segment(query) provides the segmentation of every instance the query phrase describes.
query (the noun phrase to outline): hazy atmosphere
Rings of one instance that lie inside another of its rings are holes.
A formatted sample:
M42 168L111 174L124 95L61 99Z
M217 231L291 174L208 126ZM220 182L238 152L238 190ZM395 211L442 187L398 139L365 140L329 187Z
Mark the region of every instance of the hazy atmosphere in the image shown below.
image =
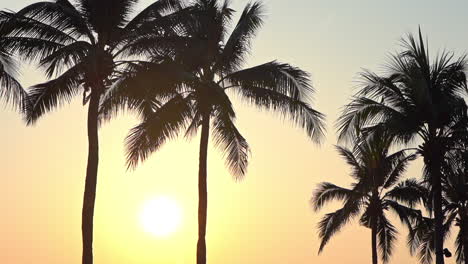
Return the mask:
M380 74L390 55L401 50L401 40L410 33L417 34L419 26L433 56L446 49L460 55L468 51L468 2L464 0L442 1L410 1L264 0L266 13L263 25L254 38L245 68L274 60L288 63L310 73L314 89L312 107L326 115L326 139L317 145L298 127L272 113L247 105L233 95L233 103L237 114L236 126L249 143L251 153L248 170L242 180L234 180L225 164L222 152L214 146L212 137L208 146L208 179L207 262L228 264L249 263L281 263L310 264L343 263L358 264L371 262L371 230L359 225L358 217L331 239L322 253L318 254L320 242L317 226L324 214L337 209L340 203L333 203L315 213L309 201L318 184L325 181L349 188L352 181L349 167L336 151L337 135L335 124L344 106L349 103L358 86L357 75L366 68ZM48 264L81 263L81 215L88 148L86 124L87 108L82 106L82 91L69 103L44 116L33 126L27 126L20 114L0 100L1 139L2 189L0 193L0 262L10 264ZM195 263L197 236L197 177L200 134L188 141L183 135L169 141L136 168L127 170L124 140L130 129L139 123L136 115L126 112L103 124L99 130L99 164L96 203L94 218L94 261L99 264L160 263L176 264ZM174 218L169 219L170 234L158 235L144 215L149 202L167 196L175 206ZM417 257L410 256L406 242L407 231L395 215L389 214L399 233L390 263L418 263ZM43 73L32 66L22 66L18 79L25 88L46 80ZM35 2L30 0L2 0L0 8L15 11ZM403 178L421 178L422 161L421 157L411 163ZM232 0L235 23L248 1ZM132 13L136 13L154 1L140 0ZM446 259L445 264L456 264L456 257ZM445 246L455 253L452 244Z

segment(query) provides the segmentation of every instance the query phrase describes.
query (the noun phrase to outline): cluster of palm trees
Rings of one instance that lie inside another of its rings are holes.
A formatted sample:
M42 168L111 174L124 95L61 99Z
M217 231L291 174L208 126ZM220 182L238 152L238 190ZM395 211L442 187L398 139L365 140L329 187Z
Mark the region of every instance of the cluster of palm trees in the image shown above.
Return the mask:
M200 130L198 223L197 264L206 264L207 184L207 165L208 145L211 132L215 144L223 151L227 166L237 180L246 174L250 149L247 142L235 125L236 113L231 100L234 95L246 103L260 108L274 111L303 129L314 142L321 142L324 135L324 115L312 108L308 102L314 90L307 72L286 63L273 61L249 68L244 68L252 39L263 23L263 4L255 1L245 7L234 27L230 27L235 13L228 0L158 0L132 17L137 0L57 0L34 3L16 12L0 11L0 97L24 115L27 124L33 124L43 115L83 93L83 105L88 105L87 127L89 147L82 214L83 264L93 264L93 221L99 158L98 130L100 125L127 110L136 114L142 122L130 131L125 141L128 167L135 168L166 142L181 135L191 138ZM366 71L362 76L362 88L345 108L338 121L339 139L345 145L353 143L352 147L338 146L338 152L352 168L351 176L356 180L349 189L322 182L311 200L318 211L335 198L344 202L342 208L325 216L319 223L320 251L339 230L354 217L360 215L360 224L371 229L373 264L378 262L378 248L383 262L389 262L397 232L386 212L394 212L408 229L408 241L412 253L418 253L422 263L431 263L434 254L437 264L444 264L444 255L450 255L443 242L451 230L457 227L456 254L458 263L468 263L468 129L466 64L465 57L455 58L452 53L442 53L432 62L420 32L418 38L408 37L404 51L392 57L385 76ZM27 93L15 78L17 67L15 59L34 63L43 70L49 81L29 87ZM424 157L423 178L402 180L407 164L419 157Z
M176 0L158 0L133 17L131 13L138 0L54 0L34 3L16 12L0 11L0 39L1 85L0 96L23 113L28 124L34 124L40 117L82 93L84 105L89 104L87 126L89 147L82 214L83 264L93 264L93 221L98 171L99 152L98 129L101 123L114 117L123 110L129 110L137 114L142 123L131 130L126 140L128 167L134 168L169 140L182 133L187 137L193 137L201 129L199 161L199 234L197 246L197 264L206 264L207 182L207 156L210 133L214 136L214 143L225 153L226 165L237 179L246 174L250 149L247 142L235 125L236 112L231 101L231 96L237 96L247 103L263 109L273 110L303 129L312 140L319 142L324 134L324 116L309 105L308 100L314 91L307 72L286 63L273 61L249 68L243 68L253 38L263 22L263 5L259 2L247 4L234 27L230 28L234 13L228 0L198 0L187 2ZM44 72L49 81L32 86L26 93L14 77L15 69L14 58L37 64Z
M354 218L359 215L360 224L372 230L372 263L378 263L378 248L384 263L389 262L397 232L384 213L388 211L394 212L408 230L408 243L411 253L418 255L421 263L432 263L434 254L437 264L444 264L444 257L451 257L451 251L443 245L451 230L456 228L458 233L455 242L457 264L468 264L468 109L466 101L468 91L466 75L467 63L465 56L456 57L453 53L443 52L432 61L420 30L418 37L409 36L403 42L404 50L392 57L386 68L387 72L381 75L368 71L361 74L362 86L344 110L337 123L341 144L353 143L352 148L336 147L351 169L351 176L356 180L348 189L326 182L319 185L312 197L312 204L317 211L330 201L336 200L344 202L341 209L325 215L319 223L320 252L331 237ZM419 179L401 180L408 163L420 156L424 162L423 176Z

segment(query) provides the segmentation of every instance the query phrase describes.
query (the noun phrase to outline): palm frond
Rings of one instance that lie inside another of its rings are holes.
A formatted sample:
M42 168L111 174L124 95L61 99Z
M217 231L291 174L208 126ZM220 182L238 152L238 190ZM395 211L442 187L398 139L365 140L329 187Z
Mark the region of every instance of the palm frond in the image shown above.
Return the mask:
M396 238L397 232L396 228L392 225L384 215L381 215L378 219L377 227L377 231L378 243L380 253L383 263L388 263L390 259L391 254L393 253L394 245Z
M6 54L0 50L0 99L3 99L5 103L13 106L13 107L23 113L27 104L27 94L17 79L15 78L16 70L15 62Z
M259 2L255 2L247 5L244 10L235 28L226 42L218 59L215 68L222 73L230 73L240 68L245 61L245 57L249 54L251 40L255 35L256 31L259 29L263 22L263 5Z
M268 89L261 88L254 86L243 86L242 89L237 90L242 97L240 97L249 103L262 109L272 110L281 114L283 118L291 120L299 127L305 130L310 138L316 143L320 143L324 137L325 126L324 121L324 115L314 109L308 104L285 95Z
M77 64L55 79L33 86L28 92L29 96L30 106L26 113L28 124L33 124L44 114L59 106L65 102L70 102L73 97L78 94L80 85L83 77L83 64Z
M58 49L51 54L44 58L40 62L40 66L46 68L46 77L50 78L56 74L62 73L63 68L70 68L84 60L92 46L88 42L82 41L77 41L62 47Z
M49 25L54 28L65 32L71 36L73 35L80 36L84 35L94 43L94 37L86 22L76 8L67 0L58 0L51 2L47 1L37 2L26 7L15 13L15 17L20 18L26 18ZM12 24L16 23L13 19Z
M80 36L80 34L73 34L73 32L67 33L66 30L66 26L62 26L61 28L56 28L47 23L28 17L24 17L17 13L6 11L0 11L0 20L3 24L0 32L1 32L3 36L20 37L28 37L46 40L59 43L64 45L69 44L77 40Z
M58 50L64 47L64 45L59 43L35 38L27 37L12 37L6 36L1 38L0 39L0 44L4 50L11 54L16 54L22 59L26 61L39 61L49 56Z
M331 237L340 231L342 227L348 223L360 212L361 208L361 202L358 200L350 200L346 202L343 208L339 209L332 213L326 214L321 220L318 225L319 235L321 242L319 249L319 253L321 253L326 245L329 241Z
M249 87L256 87L271 90L282 94L296 100L306 101L310 99L314 90L311 84L310 78L308 73L296 67L284 63L280 63L276 61L272 61L264 64L232 73L224 77L224 80L228 82L231 86L239 87L241 89L246 86Z
M215 145L219 146L225 153L226 165L230 170L233 176L237 179L241 179L246 173L248 164L248 160L250 153L250 149L247 142L236 127L230 115L220 107L216 110L215 110L213 123L214 139Z
M358 194L350 189L344 188L333 184L328 182L322 182L314 192L311 199L311 203L315 211L317 211L324 207L328 203L335 200L343 201L347 201L354 198Z
M404 151L399 151L387 157L386 160L388 165L388 170L384 185L382 186L385 188L389 188L395 184L404 174L409 164L409 162L415 160L417 156L416 154L407 155L406 150L402 150Z
M458 225L460 228L455 241L456 249L456 255L457 263L459 264L463 264L468 256L465 255L465 248L468 247L468 229L467 231L468 225L468 220L465 220L465 223L461 223L461 219L459 224Z
M406 204L412 207L416 206L419 202L426 204L430 202L429 191L422 182L416 179L408 179L398 184L393 188L385 194L385 197L393 200L399 202Z
M185 129L192 117L192 109L189 103L184 97L177 95L161 106L150 116L140 124L131 130L125 141L127 156L127 164L129 168L135 168L139 163L144 161L148 158L150 154L158 150L167 140L172 139L179 135L179 133Z

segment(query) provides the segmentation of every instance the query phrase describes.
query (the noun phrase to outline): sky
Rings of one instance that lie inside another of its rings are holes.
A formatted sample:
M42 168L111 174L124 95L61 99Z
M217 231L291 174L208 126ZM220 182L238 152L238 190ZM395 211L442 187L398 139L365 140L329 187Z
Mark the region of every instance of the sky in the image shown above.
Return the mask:
M327 181L346 186L350 183L349 170L333 148L336 141L334 122L357 86L357 74L364 69L379 71L391 52L398 50L401 37L421 27L428 40L432 55L446 48L460 54L468 51L468 23L466 19L467 1L398 0L390 1L360 0L356 1L318 0L266 0L265 4L267 11L265 23L253 43L251 56L246 67L274 60L290 63L310 72L316 92L313 104L316 109L327 115L327 139L319 146L308 139L304 132L272 114L263 112L240 103L236 104L237 125L250 144L252 151L248 173L243 181L235 182L225 168L221 153L210 146L208 162L208 228L207 242L209 263L284 263L307 264L343 263L358 264L371 261L370 231L354 222L333 238L322 254L317 255L319 243L316 226L322 216L338 205L328 207L319 212L312 212L308 201L318 182ZM0 262L15 264L42 264L81 263L81 208L87 152L86 127L86 110L77 98L70 105L66 105L44 117L33 127L26 127L18 114L7 107L1 107L0 156L2 170L0 196ZM95 218L95 262L100 264L195 263L197 225L196 221L197 201L198 137L190 141L180 138L166 145L134 171L126 171L123 141L129 129L138 123L132 115L122 115L100 129L100 163ZM171 236L159 238L145 232L138 218L144 202L160 196L172 197L180 206L182 214L181 227ZM411 257L405 244L406 231L401 228L398 244L392 259L392 263L416 263L416 259ZM25 66L20 80L26 87L45 80L39 71ZM0 7L15 10L34 2L29 0L3 0ZM419 177L422 171L419 160L410 167L407 177ZM233 6L239 12L249 1L233 0ZM149 5L151 1L140 1L139 8ZM394 217L395 226L401 227ZM446 263L454 263L453 258Z

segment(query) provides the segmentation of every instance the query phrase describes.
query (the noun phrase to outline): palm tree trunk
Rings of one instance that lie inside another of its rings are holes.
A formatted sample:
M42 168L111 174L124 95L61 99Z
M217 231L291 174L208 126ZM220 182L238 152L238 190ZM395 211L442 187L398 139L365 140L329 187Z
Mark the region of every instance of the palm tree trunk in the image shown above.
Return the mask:
M95 202L99 154L98 139L98 117L99 105L101 94L98 92L92 92L89 105L87 126L88 132L88 142L89 146L88 153L88 158L86 175L84 195L82 213L82 235L83 247L82 264L93 264L93 222Z
M202 123L202 128L200 144L199 163L199 179L198 186L199 196L198 219L199 235L197 245L197 264L206 264L206 242L205 238L206 234L207 216L207 161L208 147L210 119L210 115L204 113Z
M436 264L444 264L443 243L444 232L443 229L443 219L444 217L442 209L442 201L441 172L441 161L439 155L435 154L432 160L431 169L432 180L433 200L433 206L435 222L435 242Z
M378 264L378 260L377 245L377 224L373 217L372 221L371 226L372 246L372 264Z
M468 216L467 214L468 212L462 212L461 216L460 217L461 221L460 222L460 229L461 237L463 237L463 241L461 241L461 242L463 246L464 264L468 264Z

